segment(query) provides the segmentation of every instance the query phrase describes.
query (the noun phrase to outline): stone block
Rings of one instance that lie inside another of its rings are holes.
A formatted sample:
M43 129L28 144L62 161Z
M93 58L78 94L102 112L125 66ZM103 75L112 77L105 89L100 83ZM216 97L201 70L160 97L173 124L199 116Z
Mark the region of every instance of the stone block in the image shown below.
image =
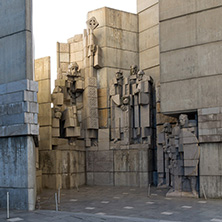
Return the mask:
M160 1L158 0L152 0L148 1L144 0L138 0L137 3L137 13L141 13L140 12L145 10L146 9L147 9L155 4L156 4Z
M93 186L94 184L93 177L93 173L91 173L87 172L86 175L86 185Z
M70 171L68 172L73 173L84 173L85 171L86 166L85 159L85 152L77 151L70 151L70 165L69 167Z
M156 25L144 31L139 34L139 51L141 52L148 49L156 46L159 45L159 25Z
M109 150L109 141L98 141L98 150L102 151L105 150Z
M222 23L219 19L218 21L218 16L220 16L221 12L221 8L216 8L214 9L198 13L196 16L196 24L198 28L197 29L197 43L200 44L206 43L209 42L217 41L221 40L222 36L221 30L222 26Z
M60 48L59 46L60 51L59 49L59 51L63 53L69 53L69 46L71 46L67 43L59 43Z
M76 127L74 128L65 128L65 137L79 137L81 133L80 132L80 127Z
M75 52L70 54L70 62L76 62L84 60L83 59L83 52L81 51L77 52Z
M190 46L197 44L197 40L196 31L197 27L198 27L196 23L196 14L192 14L194 15L189 15L178 18L177 19L164 21L160 23L160 46L161 52L162 52L179 48Z
M113 173L111 172L94 172L93 175L93 185L107 186L111 186L115 185L113 183L114 178L113 177Z
M65 87L66 86L66 82L65 79L56 79L55 82L55 86Z
M160 5L156 4L146 10L142 11L144 12L139 13L139 32L141 32L154 26L158 24L159 22L159 6Z
M139 180L140 176L139 173L135 172L115 172L114 175L115 186L139 186L140 182L139 184Z
M125 12L109 8L105 8L105 18L106 26L115 28L129 31L133 32L137 32L137 15L135 14Z
M222 184L222 177L220 176L206 175L208 176L200 176L200 183L203 187L204 188L205 194L207 197L208 198L221 198L222 196L222 188L221 190ZM204 197L203 190L201 187L200 192L200 197Z
M101 109L103 110L99 110L99 127L108 127L108 123L109 111L108 109Z
M86 178L85 173L75 173L70 175L69 174L70 180L70 184L69 189L73 189L86 184L86 180L85 182Z
M38 82L39 84L39 93L37 95L38 103L51 103L51 93L50 88L51 90L50 81L51 80L42 80Z
M88 117L86 119L86 125L87 129L98 129L99 125L99 123L97 122L99 122L98 118L94 118Z
M50 65L51 62L50 57L45 57L43 58L37 59L36 58L34 67L35 73L35 81L50 79L51 78Z
M52 130L51 126L43 126L45 127L40 127L39 132L40 136L39 149L42 150L51 150L52 148L52 144L51 140L52 134Z
M205 144L201 144L200 147L200 176L222 176L222 156L221 143L207 143Z
M91 98L89 99L93 98L97 98L98 97L97 88L95 87L87 87L86 89L85 87L84 93L84 97Z
M59 137L60 135L60 128L58 127L53 127L52 130L52 137Z
M38 118L40 126L48 126L52 125L52 116L51 107L51 103L41 103L43 104L39 104L39 111Z
M59 129L60 123L60 119L54 118L52 120L52 127L58 127Z
M159 4L160 16L160 21L179 16L191 13L196 11L196 3L198 0L197 1L195 0L179 1L175 0L160 0Z
M69 53L61 53L59 54L60 62L66 63L69 63L70 61L70 57Z
M97 86L97 79L94 77L86 77L85 80L85 88L89 87L93 87L96 88Z
M59 66L60 69L61 67L62 73L67 73L68 71L68 69L69 63L60 63ZM55 81L57 81L56 79ZM60 80L60 79L59 78L59 80Z
M222 4L222 2L218 0L217 1L213 0L204 0L200 1L196 0L196 6L198 11L200 11L206 9L215 8L213 7L221 6Z
M94 153L93 168L94 172L112 172L113 170L113 151L99 151Z
M108 96L106 95L104 96L98 97L98 108L101 108L99 109L104 108L108 108Z
M109 141L109 137L110 131L109 129L99 129L98 132L98 140L100 141L104 141L108 142Z
M62 181L61 175L55 174L43 174L42 177L42 184L43 188L50 189L59 189L57 188L61 187Z
M83 40L83 35L82 34L78 34L78 35L73 36L75 37L69 38L68 41L67 39L68 43L79 42Z
M151 48L144 51L140 53L139 58L140 56L140 67L141 69L145 69L157 66L160 64L159 51L159 46L157 46L152 48Z
M22 136L24 137L16 137L2 138L0 139L2 146L0 153L0 167L1 171L5 173L1 175L0 187L10 187L15 189L22 188L35 188L35 148L32 137ZM28 175L28 168L32 174Z
M139 175L139 185L136 186L143 187L148 187L149 184L151 184L151 180L149 176L150 173L147 172L143 173L140 172Z
M138 42L138 36L137 32L127 31L120 29L113 28L109 27L105 27L107 28L99 29L96 33L95 31L95 35L97 38L97 33L99 30L100 32L98 35L99 39L98 40L99 44L102 41L102 44L100 44L100 47L109 47L116 48L129 51L137 52L138 50L138 44L134 44ZM105 40L104 37L104 32L105 34ZM103 38L104 40L103 42L102 40Z
M1 72L0 79L0 84L6 83L9 82L18 81L24 79L28 79L32 80L33 79L32 50L32 33L28 31L23 31L25 32L19 32L18 34L14 35L10 35L6 38L1 38L0 41L1 48L0 53L0 74ZM13 74L16 69L16 75Z
M70 52L73 53L80 51L84 50L83 49L83 42L81 41L79 42L75 42L70 44Z
M28 0L28 1L23 0L21 1L17 1L13 2L13 6L12 7L11 2L6 1L2 2L0 10L0 19L2 22L0 34L0 38L6 36L26 30L31 32L32 30L32 5L32 1Z
M125 69L129 69L129 67L133 64L138 64L138 53L136 52L129 51L113 48L108 48L106 47L101 49L102 53L102 59L101 64L102 62L102 67L108 66L112 68L118 69L120 68ZM121 58L125 58L124 60Z

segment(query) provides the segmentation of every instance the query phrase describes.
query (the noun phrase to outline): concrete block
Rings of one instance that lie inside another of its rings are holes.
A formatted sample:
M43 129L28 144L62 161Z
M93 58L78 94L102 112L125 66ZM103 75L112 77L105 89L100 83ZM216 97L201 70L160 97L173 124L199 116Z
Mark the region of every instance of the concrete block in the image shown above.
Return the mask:
M148 49L140 53L139 58L140 56L140 67L141 69L145 69L153 67L158 66L160 62L159 53L159 46L155 46L157 47L154 47L150 49Z
M102 67L109 66L109 67L119 69L117 68L128 69L131 65L132 64L138 64L138 53L136 52L129 51L117 49L115 48L103 48L101 49L102 53L102 59L101 64L102 62ZM125 58L124 60L121 58Z
M206 9L215 8L213 7L221 6L222 4L222 2L218 0L214 1L216 0L202 0L200 1L196 0L196 7L198 11Z
M198 27L196 23L196 14L192 14L194 15L189 15L178 18L177 19L164 21L160 23L160 46L161 52L189 46L197 44L197 40L196 31L197 27Z
M113 173L109 172L94 172L93 175L93 185L107 186L111 186L115 185L113 183Z
M104 37L104 31L105 33L105 40L102 42L104 43L99 46L101 47L109 47L116 48L129 51L137 52L138 50L138 44L136 44L138 41L138 36L137 32L127 31L120 29L119 29L107 27L103 29L99 29L97 30L101 32L99 33L98 33L101 39L101 41ZM97 32L95 32L95 36L97 37ZM100 42L100 39L98 39L98 42Z
M217 41L221 40L222 36L221 30L222 26L222 23L219 19L218 21L218 17L221 13L221 8L217 8L215 9L214 9L202 12L197 14L196 17L197 29L197 43L200 44L206 43L209 42Z
M140 171L139 176L139 185L137 186L144 187L148 187L149 184L151 184L151 179L150 181L149 177L148 173L149 174L148 172L142 173Z
M51 138L52 134L52 130L51 126L43 126L45 127L40 127L39 132L40 135L39 150L51 150L52 148L52 143Z
M48 126L52 125L52 116L51 107L51 103L43 103L39 105L39 112L38 117L40 126Z
M61 53L59 54L60 62L66 63L64 62L69 63L70 61L70 57L69 53Z
M139 51L141 52L145 50L156 46L159 45L159 25L156 25L144 31L139 34Z
M34 210L35 202L35 180L36 176L35 171L35 148L34 143L32 137L22 136L23 137L2 138L1 143L3 146L0 152L0 170L6 172L1 175L0 184L1 188L0 193L10 192L10 208L15 209ZM0 207L6 208L5 200L6 196L4 194L0 201Z
M80 51L84 50L83 49L83 42L81 41L79 42L75 42L70 44L70 52L73 53Z
M204 144L201 144L200 147L200 152L201 150L200 157L200 176L222 176L222 161L221 163L222 156L221 143L208 143Z
M31 134L31 130L30 125L26 124L15 124L17 125L11 125L6 127L8 128L5 128L5 136L12 136L25 135L29 135Z
M0 19L2 22L0 34L0 38L9 35L25 30L32 31L32 21L31 23L32 17L32 1L28 0L28 1L23 0L21 1L17 1L13 2L13 6L12 7L11 2L6 1L2 2L0 12Z
M156 4L146 10L140 13L139 14L139 32L141 32L154 26L158 24L159 22L159 6L160 5Z
M83 59L83 52L81 51L77 52L75 52L70 54L70 62L76 62L84 60Z
M135 14L125 12L109 8L105 8L105 21L107 26L115 28L129 31L133 32L137 32L137 15Z
M94 184L93 177L93 173L91 173L87 172L86 175L86 185L93 186Z
M0 74L1 72L0 79L0 84L9 82L18 81L24 79L33 79L32 60L32 33L27 31L24 31L19 33L15 35L11 35L6 38L1 38L0 41L1 48L0 53ZM16 69L16 75L13 74Z
M93 166L94 172L112 172L113 170L113 151L99 151L94 153L94 162Z
M139 186L139 175L140 177L139 173L135 172L115 172L114 174L115 186Z
M109 111L108 109L101 109L103 110L99 110L99 127L108 127L108 123Z
M69 189L74 189L78 187L86 184L86 178L85 173L76 173L69 175L70 179L70 185Z
M152 0L148 1L144 0L138 0L137 3L137 13L141 13L140 12L145 10L152 6L153 6L153 5L158 3L158 0Z
M36 59L35 62L34 71L35 69L35 81L50 79L51 78L50 65L50 57L43 57L45 58Z
M38 102L39 103L51 103L51 97L50 84L50 80L43 80L38 82L39 84Z
M209 198L221 198L222 196L222 188L221 190L222 184L222 177L220 176L214 176L209 175L205 176L200 176L200 184L204 187L205 195ZM203 189L200 189L200 196L204 198Z
M176 17L182 15L188 14L193 12L196 11L196 3L198 0L197 1L195 0L179 1L175 0L161 0L159 1L160 15L160 21Z
M85 152L77 151L70 151L70 165L69 167L70 171L68 172L73 173L84 173L85 171L86 166L85 159Z
M63 53L69 53L69 49L70 47L68 46L71 46L67 43L59 43L60 48L59 46L59 51Z

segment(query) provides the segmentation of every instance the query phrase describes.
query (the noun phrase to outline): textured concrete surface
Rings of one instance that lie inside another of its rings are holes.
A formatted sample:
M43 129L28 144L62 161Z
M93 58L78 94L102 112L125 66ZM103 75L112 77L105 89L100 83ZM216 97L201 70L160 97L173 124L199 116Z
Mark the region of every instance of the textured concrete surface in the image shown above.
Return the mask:
M165 194L167 190L151 189L151 196L147 198L147 189L123 187L80 187L79 192L76 190L61 190L61 202L59 212L55 212L54 195L55 191L49 190L45 190L40 197L40 210L37 210L31 213L23 212L11 212L11 218L20 218L27 222L43 221L46 222L52 221L77 222L84 221L97 222L106 221L110 222L119 221L162 222L189 221L196 222L215 221L219 222L222 221L222 217L221 208L222 200L185 199L165 198ZM0 210L0 221L5 221L6 212Z

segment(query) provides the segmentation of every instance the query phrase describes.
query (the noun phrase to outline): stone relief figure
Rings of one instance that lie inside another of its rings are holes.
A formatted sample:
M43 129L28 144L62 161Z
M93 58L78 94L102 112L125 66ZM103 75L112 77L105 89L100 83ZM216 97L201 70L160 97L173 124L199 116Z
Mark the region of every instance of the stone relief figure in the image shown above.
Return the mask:
M187 115L181 114L179 117L179 122L176 126L171 129L169 123L165 124L162 132L158 137L158 164L159 182L159 186L165 185L173 188L167 193L167 196L187 196L198 197L197 187L198 173L199 156L200 154L197 137L197 129L196 122L189 120Z
M82 100L82 95L84 88L84 79L81 74L81 69L80 71L77 62L70 64L68 68L68 72L60 78L56 85L52 95L53 109L54 114L53 119L53 132L54 130L53 137L71 138L75 138L80 137L80 130L82 106L83 101Z
M151 135L150 113L151 105L151 101L152 81L151 77L144 75L145 74L142 70L138 72L138 69L136 65L130 67L130 76L124 78L122 71L118 71L115 76L110 85L111 123L111 139L114 143L119 142L123 144L128 145L134 143L151 143L150 139Z

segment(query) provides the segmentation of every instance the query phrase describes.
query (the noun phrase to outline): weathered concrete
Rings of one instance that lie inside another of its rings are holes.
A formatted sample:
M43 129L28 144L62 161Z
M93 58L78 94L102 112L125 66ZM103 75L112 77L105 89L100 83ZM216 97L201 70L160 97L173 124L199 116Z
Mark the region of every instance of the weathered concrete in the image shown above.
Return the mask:
M38 122L37 117L38 109L37 98L38 84L33 81L32 32L32 0L11 0L9 1L1 1L0 6L0 17L1 21L0 30L0 70L1 112L0 121L1 125L0 170L2 172L0 176L0 207L6 208L6 192L10 193L10 207L16 209L35 210L36 185L35 180L36 175L35 166L35 146L33 136L35 137L35 142L37 142L36 136L38 135Z

